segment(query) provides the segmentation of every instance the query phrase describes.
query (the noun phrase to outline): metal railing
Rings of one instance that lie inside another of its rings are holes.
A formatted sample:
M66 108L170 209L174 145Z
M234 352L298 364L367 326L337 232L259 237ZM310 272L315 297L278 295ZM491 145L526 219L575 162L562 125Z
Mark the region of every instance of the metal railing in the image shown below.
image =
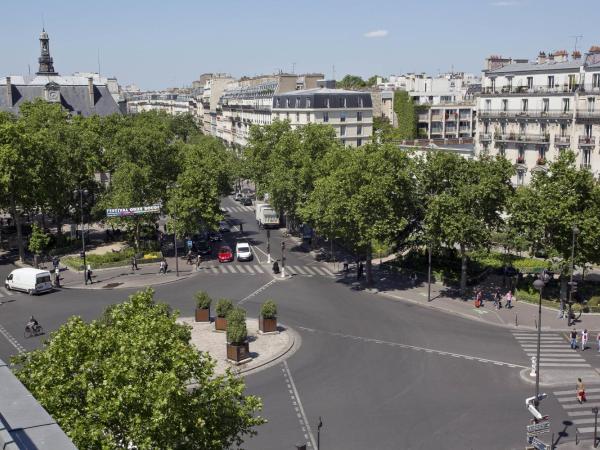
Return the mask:
M554 144L557 145L570 145L570 136L565 136L555 135L554 138Z
M591 146L595 146L596 140L596 138L594 137L580 136L578 140L580 146L587 146L587 145Z
M522 142L525 143L545 143L549 142L549 135L535 134L510 133L508 134L496 134L494 137L496 141Z
M482 89L481 95L485 96L488 95L501 95L499 96L514 95L541 94L558 94L573 93L579 90L584 90L584 88L578 84L567 85L563 85L547 86L548 85L521 86L503 86L499 87L497 86L493 88L489 86Z
M576 113L576 117L578 118L589 119L600 119L600 110L596 111L579 111L579 109Z
M480 118L525 118L523 119L532 118L562 118L571 119L573 116L573 111L557 110L530 110L526 111L518 110L482 110L478 112Z

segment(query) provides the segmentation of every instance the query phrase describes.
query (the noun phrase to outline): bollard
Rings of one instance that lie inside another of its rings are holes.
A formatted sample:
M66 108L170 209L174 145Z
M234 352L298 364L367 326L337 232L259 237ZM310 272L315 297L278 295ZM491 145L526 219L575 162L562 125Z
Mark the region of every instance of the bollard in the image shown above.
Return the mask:
M536 375L537 362L537 358L534 356L532 356L531 359L531 369L530 376L535 377Z

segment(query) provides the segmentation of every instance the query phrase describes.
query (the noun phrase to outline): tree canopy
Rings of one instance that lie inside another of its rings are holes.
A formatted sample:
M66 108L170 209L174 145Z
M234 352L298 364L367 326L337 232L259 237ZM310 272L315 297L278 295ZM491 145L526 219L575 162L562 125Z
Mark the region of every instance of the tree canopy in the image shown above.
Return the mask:
M219 450L241 445L244 437L255 435L257 426L265 422L257 413L261 407L260 398L244 394L244 380L228 372L223 375L214 375L215 364L208 354L198 352L190 343L190 327L176 323L177 315L165 304L155 303L151 289L131 295L126 302L109 307L99 319L87 323L78 317L72 317L54 333L42 348L15 357L13 362L17 365L16 375L51 415L79 448L199 449L206 450Z

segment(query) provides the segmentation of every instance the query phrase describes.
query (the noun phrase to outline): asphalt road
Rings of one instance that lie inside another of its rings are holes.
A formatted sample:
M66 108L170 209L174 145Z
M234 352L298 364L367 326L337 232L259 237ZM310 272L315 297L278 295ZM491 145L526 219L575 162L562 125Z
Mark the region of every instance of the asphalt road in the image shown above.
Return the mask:
M524 406L524 398L532 395L533 386L521 380L520 372L530 364L524 352L507 329L495 327L360 291L352 291L344 283L325 276L296 276L275 282L256 295L247 297L274 279L266 269L264 274L244 274L200 275L172 284L155 287L156 298L168 303L185 315L193 314L193 293L202 288L215 298L226 297L243 302L249 316L256 316L263 301L271 297L278 303L279 321L297 330L302 340L301 347L290 359L246 378L248 392L262 397L267 424L259 428L258 435L246 441L244 448L262 450L293 448L297 442L308 442L310 448L317 442L317 424L320 416L323 423L320 433L320 449L523 449L525 442L525 429L530 417ZM48 332L56 329L72 314L88 320L95 318L110 304L124 300L132 291L124 289L104 290L64 290L37 297L15 294L0 300L0 358L7 360L20 349L29 350L41 345L43 337L24 339L22 330L29 315L34 314ZM244 239L250 239L259 261L232 264L253 264L266 262L266 232L257 229L252 211L230 213L232 223L244 222ZM296 249L286 252L288 265L320 267L306 252ZM550 398L544 403L545 413L554 417L553 430L562 430L560 420L565 414L556 400ZM271 235L271 248L280 252L281 234L275 230ZM4 277L13 267L9 264L0 265L0 276ZM239 204L225 198L224 208L237 208ZM239 236L235 227L227 240L232 243ZM288 239L288 250L294 248Z

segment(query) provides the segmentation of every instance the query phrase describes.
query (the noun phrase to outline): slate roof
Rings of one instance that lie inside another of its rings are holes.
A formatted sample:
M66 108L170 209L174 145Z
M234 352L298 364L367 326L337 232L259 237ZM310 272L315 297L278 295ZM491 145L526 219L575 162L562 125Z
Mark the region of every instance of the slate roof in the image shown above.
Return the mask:
M492 70L485 71L488 76L496 74L500 75L503 74L507 74L523 72L539 72L567 70L574 70L579 71L579 69L583 64L583 60L573 60L571 61L559 62L538 64L534 62L526 63L514 63Z
M122 112L105 84L94 84L94 106L90 104L88 93L88 79L83 77L39 76L33 77L11 76L12 95L13 99L12 105L8 105L6 78L0 78L0 110L18 114L20 105L27 101L31 101L37 98L45 98L45 86L49 83L55 83L59 86L60 96L60 102L65 109L75 115L89 116L94 115L104 116Z
M273 98L273 108L278 109L290 109L299 108L303 109L307 108L311 109L332 108L372 108L372 100L370 92L353 91L349 90L325 88L315 88L302 90L291 91L275 95ZM307 106L307 102L310 98L310 106ZM289 107L287 105L289 100Z
M0 358L0 448L10 450L32 449L41 450L78 450L75 446L55 421L35 399L30 393L13 374L9 367Z

